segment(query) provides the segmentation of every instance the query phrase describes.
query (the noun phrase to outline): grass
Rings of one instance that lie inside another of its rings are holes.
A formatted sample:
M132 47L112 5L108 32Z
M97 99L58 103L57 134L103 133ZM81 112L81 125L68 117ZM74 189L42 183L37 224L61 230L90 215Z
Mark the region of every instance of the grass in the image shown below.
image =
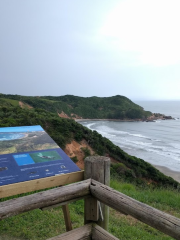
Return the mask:
M19 101L17 100L10 99L2 98L2 100L6 102L11 104L12 105L16 107L17 106L19 106Z
M38 209L25 213L6 219L0 222L0 240L3 235L5 240L10 236L21 239L26 240L24 239L33 240L43 240L60 234L66 232L63 214L61 207L58 207L47 210L41 211L43 210ZM83 225L83 217L84 219L83 210L83 200L76 202L69 205L71 215L71 219L73 228L77 228Z
M174 238L169 237L166 235L154 229L147 225L140 222L129 216L123 216L122 214L118 214L116 211L111 209L110 212L110 217L109 232L118 238L122 240L127 240L131 239L133 240L137 239L146 240L161 240L159 239L166 240L170 240Z
M38 209L9 218L5 219L0 222L0 240L7 240L9 236L20 239L27 240L43 240L60 234L66 231L61 207L55 208L43 211ZM180 218L180 194L178 191L169 189L152 189L147 187L146 189L115 179L111 179L111 187L133 198ZM169 240L174 238L172 238L129 216L126 216L110 208L110 213L109 232L115 236L122 240L133 240L137 239L150 240ZM81 227L84 223L84 215L83 208L84 202L81 200L76 202L69 204L70 211L73 228Z
M113 181L111 181L111 187L139 201L149 205L160 210L171 214L179 218L180 218L180 212L179 214L180 208L180 192L177 190L167 189L163 188L159 189L160 188L155 189L147 188L139 188L135 185L123 182L120 183L117 179L113 179Z

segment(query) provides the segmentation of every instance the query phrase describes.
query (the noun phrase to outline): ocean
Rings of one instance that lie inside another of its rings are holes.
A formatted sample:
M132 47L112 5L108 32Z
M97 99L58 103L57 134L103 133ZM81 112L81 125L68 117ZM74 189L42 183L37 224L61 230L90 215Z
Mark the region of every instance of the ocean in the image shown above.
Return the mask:
M19 139L24 137L26 135L24 133L20 133L16 132L18 133L13 132L13 133L4 132L0 132L0 141L6 141Z
M81 124L92 130L95 130L105 137L111 140L114 144L118 146L126 152L131 155L143 159L148 162L154 165L163 166L175 171L180 171L180 101L136 101L136 103L141 106L146 110L148 110L154 113L160 113L164 114L168 116L172 116L176 120L158 120L155 122L129 122L107 121L80 121Z

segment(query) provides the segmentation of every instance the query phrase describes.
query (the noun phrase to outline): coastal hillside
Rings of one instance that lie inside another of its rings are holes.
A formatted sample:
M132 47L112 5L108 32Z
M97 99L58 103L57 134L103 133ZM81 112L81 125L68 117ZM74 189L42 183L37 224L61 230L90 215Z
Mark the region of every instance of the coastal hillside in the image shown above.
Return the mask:
M171 178L164 175L150 164L139 158L129 155L120 148L112 143L112 142L95 131L92 131L71 119L60 118L56 113L49 112L43 109L39 108L30 107L27 105L23 108L17 105L17 100L14 100L6 98L0 101L0 127L20 126L37 125L41 125L45 130L54 140L71 158L79 167L83 168L83 161L86 156L93 155L109 156L112 161L111 170L111 174L129 182L134 182L137 184L149 186L149 185L160 186L170 186L176 188L178 187L178 183Z
M61 117L67 118L82 119L119 119L123 120L136 119L146 120L149 117L153 115L150 111L146 111L140 106L134 103L126 97L120 95L109 97L81 97L70 95L61 96L57 97L50 96L36 97L32 97L16 95L10 95L0 94L0 103L2 102L7 105L13 104L14 105L19 105L23 108L40 108L50 112L58 114Z

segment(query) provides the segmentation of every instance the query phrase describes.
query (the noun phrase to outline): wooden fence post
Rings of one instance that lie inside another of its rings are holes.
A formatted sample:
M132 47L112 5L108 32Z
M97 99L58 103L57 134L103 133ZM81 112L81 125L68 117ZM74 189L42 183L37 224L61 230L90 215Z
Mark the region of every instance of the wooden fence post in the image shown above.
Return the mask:
M108 157L98 156L90 156L92 157L87 157L85 160L85 174L84 178L86 179L91 178L105 185L109 186L110 182L110 160ZM100 204L102 212L103 219L101 218L100 220L100 216L99 214L100 210L99 207L99 203L95 198L91 197L86 199L85 200L85 214L84 212L85 220L85 224L89 223L91 221L97 221L97 224L103 228L108 231L109 217L109 207L101 203Z
M66 227L66 231L71 231L72 229L72 225L70 215L68 204L64 205L62 207L65 223Z

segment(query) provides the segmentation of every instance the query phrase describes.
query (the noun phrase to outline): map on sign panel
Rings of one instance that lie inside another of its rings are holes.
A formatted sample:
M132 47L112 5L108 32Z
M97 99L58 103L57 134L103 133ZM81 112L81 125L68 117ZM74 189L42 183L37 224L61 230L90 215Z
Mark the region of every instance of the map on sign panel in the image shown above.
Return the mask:
M80 171L80 170L77 166L65 153L53 140L44 130L40 125L35 126L13 127L8 127L0 128L0 186L10 184L48 177L63 174Z

